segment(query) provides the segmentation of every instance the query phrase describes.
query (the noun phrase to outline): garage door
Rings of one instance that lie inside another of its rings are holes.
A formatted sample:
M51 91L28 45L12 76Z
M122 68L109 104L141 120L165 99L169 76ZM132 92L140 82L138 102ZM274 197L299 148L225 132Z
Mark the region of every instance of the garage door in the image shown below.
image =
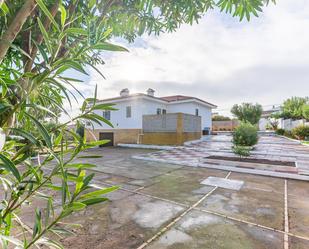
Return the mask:
M100 145L100 147L113 146L114 142L114 136L113 132L101 132L103 133L99 133L99 139L102 140L111 140L107 143L102 145Z

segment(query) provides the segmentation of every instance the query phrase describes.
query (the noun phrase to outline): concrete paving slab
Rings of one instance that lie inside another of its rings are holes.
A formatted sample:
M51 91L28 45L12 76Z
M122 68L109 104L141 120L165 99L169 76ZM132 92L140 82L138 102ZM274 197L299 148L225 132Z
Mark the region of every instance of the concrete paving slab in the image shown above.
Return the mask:
M300 181L294 180L288 180L288 195L291 195L296 196L302 199L309 199L309 182Z
M236 190L240 190L242 187L244 183L244 181L232 180L223 178L215 177L209 176L211 177L209 177L201 182L201 184L212 186L229 189Z
M199 207L203 209L229 216L235 218L259 224L280 230L284 229L283 228L284 220L284 196L282 195L269 192L258 191L248 190L243 190L237 191L219 188L214 191L208 198L201 203Z
M284 179L277 178L266 176L253 175L249 174L233 172L232 172L228 179L239 180L243 180L244 182L243 189L254 190L262 191L271 192L282 194L284 194ZM297 181L300 182L304 182L302 181Z
M290 232L295 234L309 238L309 199L307 198L302 198L293 196L289 196L288 198L289 216L289 220Z
M77 227L73 229L76 235L67 237L61 240L66 248L83 249L87 248L90 249L135 249L155 233L159 229L172 219L183 210L183 207L139 195L132 195L125 198L116 200L100 205L95 205L88 208L83 212L74 214L73 216L69 217L67 221L81 224L83 227Z
M209 188L200 189L206 186L199 184L202 180L209 176L225 177L227 173L222 171L210 170L204 169L200 170L196 169L193 170L189 169L179 169L167 174L153 178L157 182L152 185L141 190L140 192L148 194L162 198L167 199L189 205L194 203L200 199L205 194L205 191L209 191L207 193L213 189Z
M309 247L309 240L306 240L290 236L289 237L289 249L308 249Z
M243 224L237 222L233 222L226 219L208 214L198 211L192 211L168 231L147 247L147 249L229 249L250 249L248 248L257 249L283 249L283 239L282 234Z

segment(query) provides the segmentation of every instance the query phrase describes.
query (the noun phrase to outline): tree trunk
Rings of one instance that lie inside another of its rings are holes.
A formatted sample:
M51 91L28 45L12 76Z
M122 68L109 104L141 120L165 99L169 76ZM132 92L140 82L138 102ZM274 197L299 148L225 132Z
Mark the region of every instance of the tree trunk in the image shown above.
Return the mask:
M3 35L0 41L0 63L2 62L5 57L7 52L17 35L20 31L23 25L26 21L28 17L36 6L36 1L34 0L27 0L18 12L14 19L11 23L8 28Z

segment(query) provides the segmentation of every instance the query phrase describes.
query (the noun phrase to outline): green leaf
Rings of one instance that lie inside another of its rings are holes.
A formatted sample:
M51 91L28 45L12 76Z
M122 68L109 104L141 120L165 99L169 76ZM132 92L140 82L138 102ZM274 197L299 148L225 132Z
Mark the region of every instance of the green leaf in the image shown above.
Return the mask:
M78 176L76 180L76 182L75 193L79 193L83 185L83 180L86 174L86 171L85 170L81 170L81 171Z
M87 143L86 145L89 147L93 147L102 145L107 143L111 141L109 140L100 140L96 141L92 141Z
M35 222L33 230L33 235L32 233L33 238L42 231L42 218L41 211L38 209L36 209L35 212Z
M119 186L115 186L107 188L106 188L95 191L85 194L81 196L80 195L80 199L87 199L91 197L98 197L105 194L112 192L119 189Z
M100 42L102 43L98 43L92 46L93 49L103 50L110 51L115 51L126 52L130 52L127 49L121 46L113 44L106 42Z
M48 56L44 50L44 47L42 45L36 44L38 43L34 40L32 40L34 44L35 44L43 58L45 62L48 62L49 60Z
M104 156L98 155L88 155L86 156L79 156L77 157L82 159L83 158L101 158Z
M119 110L116 108L111 107L115 105L116 104L98 104L92 107L93 110L111 110L115 111L113 110Z
M33 103L31 104L26 104L27 107L31 107L35 109L39 109L48 113L55 117L56 117L58 116L47 108L41 105L40 105Z
M102 125L101 121L102 122L110 126L111 127L113 127L113 125L110 121L99 115L94 113L91 113L89 114L82 115L82 118L93 121L99 125L102 126Z
M65 168L72 168L81 169L92 168L96 167L96 165L87 163L76 163L72 164L67 164L66 163Z
M70 67L68 68L72 68L84 74L88 75L88 74L83 68L81 64L75 61L66 61L66 65Z
M47 16L57 29L59 31L60 31L59 27L57 23L52 15L49 11L48 9L42 0L36 0L37 3L46 16Z
M66 9L65 9L63 5L60 5L59 10L61 14L61 23L62 27L64 27L67 15Z
M12 105L11 105L7 103L4 102L0 103L0 114L10 109L11 109Z
M46 129L36 118L31 115L27 113L24 114L29 117L36 125L45 142L46 142L46 144L49 148L53 148L52 147L51 139Z
M96 204L101 203L108 200L108 198L102 197L97 197L99 198L94 198L88 199L81 201L82 203L88 206Z
M48 34L43 25L40 19L38 18L37 17L38 24L41 32L45 41L46 46L49 52L52 53L52 48L50 42L50 40Z
M56 138L54 142L54 145L57 146L59 145L62 140L63 136L62 133L59 133L59 134Z
M19 135L25 138L31 142L32 143L36 145L39 145L39 141L31 134L24 130L17 128L11 128L11 129L14 133Z
M22 180L21 179L20 174L14 163L8 158L5 156L1 154L0 155L0 160L5 164L0 164L0 167L5 169L13 174L18 181Z
M84 203L80 202L74 202L68 207L72 209L72 211L79 211L85 208L86 206Z
M3 2L0 4L0 8L4 14L5 15L9 13L9 9L5 2Z
M70 34L78 35L87 36L88 34L89 33L85 30L81 28L70 28L66 29L65 33Z

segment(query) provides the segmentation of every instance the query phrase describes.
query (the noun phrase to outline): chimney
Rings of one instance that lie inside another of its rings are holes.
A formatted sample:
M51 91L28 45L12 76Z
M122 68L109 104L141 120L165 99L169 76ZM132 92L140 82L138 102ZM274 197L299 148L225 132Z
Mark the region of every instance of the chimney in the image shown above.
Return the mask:
M147 95L152 96L153 98L155 91L153 89L149 88L147 91Z
M129 95L129 89L128 88L124 88L126 89L122 89L120 92L120 96L122 97L125 97Z

